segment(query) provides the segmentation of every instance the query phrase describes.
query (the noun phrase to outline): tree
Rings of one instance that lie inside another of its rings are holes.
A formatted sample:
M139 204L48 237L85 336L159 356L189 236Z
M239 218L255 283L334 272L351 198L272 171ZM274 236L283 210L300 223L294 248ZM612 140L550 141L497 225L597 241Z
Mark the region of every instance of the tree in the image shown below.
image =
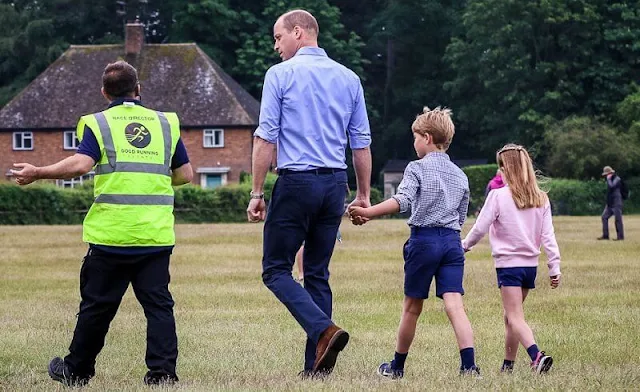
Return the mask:
M616 120L621 126L628 129L632 127L636 124L640 125L640 89L637 85L633 84L631 88L635 91L630 94L621 102L617 105L616 112Z
M452 35L459 23L459 16L464 2L453 0L444 1L434 0L407 0L405 1L387 1L368 26L368 41L365 50L365 56L371 60L371 65L367 66L367 92L372 97L369 101L379 116L372 124L374 161L374 171L380 170L389 158L414 159L415 155L412 145L411 123L424 106L452 106L443 88L443 84L449 76L449 71L442 59ZM462 150L457 135L452 147L452 154ZM454 116L457 109L453 106Z
M640 13L636 2L597 0L540 0L523 2L512 0L469 0L463 16L463 31L447 47L446 60L456 74L445 84L460 114L463 132L469 136L468 142L480 151L488 154L506 141L514 141L530 145L542 139L545 124L572 114L608 117L616 103L628 94L628 81L638 79L640 54Z
M5 1L0 4L0 71L0 105L4 104L36 77L50 64L57 59L70 44L107 43L121 41L123 27L115 17L115 1L97 0L90 2L77 2L69 0L53 0L45 2L30 0L28 1Z
M543 146L547 151L546 174L556 177L579 179L585 179L600 178L603 166L607 165L611 166L618 172L627 177L640 174L640 140L636 134L620 131L611 126L586 117L570 117L553 125L545 132Z
M243 23L244 11L237 11L231 8L228 0L200 0L192 2L175 1L173 8L173 15L175 22L171 27L170 38L171 42L195 41L208 55L224 68L230 70L235 64L235 55L234 51L240 44L239 36Z

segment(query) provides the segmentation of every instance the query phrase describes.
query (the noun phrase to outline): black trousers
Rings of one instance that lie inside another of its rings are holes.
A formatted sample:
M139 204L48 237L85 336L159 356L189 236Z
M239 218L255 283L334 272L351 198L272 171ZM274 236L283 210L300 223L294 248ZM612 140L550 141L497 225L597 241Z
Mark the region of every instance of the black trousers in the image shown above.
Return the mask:
M70 353L64 359L72 373L80 377L92 377L95 373L95 360L103 347L106 334L130 282L138 302L142 305L147 321L147 336L146 363L151 374L161 376L166 375L175 376L178 350L175 322L173 311L174 302L168 288L170 280L169 269L170 251L133 256L116 254L90 249L84 259L80 274L80 283L81 303L73 339L69 348Z
M607 205L605 208L601 217L602 218L603 236L605 238L609 238L609 226L608 222L611 216L615 216L615 226L617 237L617 239L624 239L624 229L622 215L622 205L615 205L611 206Z

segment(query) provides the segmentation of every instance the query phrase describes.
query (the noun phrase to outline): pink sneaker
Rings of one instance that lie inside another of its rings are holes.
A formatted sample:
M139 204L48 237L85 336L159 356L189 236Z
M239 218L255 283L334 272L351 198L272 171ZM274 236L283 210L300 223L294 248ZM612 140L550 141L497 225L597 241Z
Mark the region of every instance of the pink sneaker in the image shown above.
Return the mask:
M548 372L552 368L553 360L551 356L546 355L544 351L540 351L537 355L536 359L531 362L531 367L536 373L541 374Z

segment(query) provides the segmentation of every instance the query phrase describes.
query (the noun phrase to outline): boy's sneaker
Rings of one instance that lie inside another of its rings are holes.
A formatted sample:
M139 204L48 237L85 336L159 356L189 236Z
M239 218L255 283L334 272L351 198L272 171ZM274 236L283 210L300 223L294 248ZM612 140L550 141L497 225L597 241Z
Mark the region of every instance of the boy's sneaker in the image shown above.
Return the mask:
M48 366L48 373L52 379L61 383L66 386L71 387L81 387L87 385L91 377L79 377L71 372L68 365L64 361L61 357L56 357L51 360Z
M536 373L540 374L548 372L552 368L553 360L551 356L546 355L544 351L538 352L535 360L531 362L531 367Z
M394 380L403 378L404 374L404 370L402 369L394 369L391 367L391 363L384 363L379 366L379 367L377 371L377 374L381 376L389 378Z
M477 378L481 378L480 368L476 366L473 366L473 367L465 369L461 368L460 371L460 376L472 376Z
M514 370L515 369L511 366L502 366L500 370L501 373L512 374Z

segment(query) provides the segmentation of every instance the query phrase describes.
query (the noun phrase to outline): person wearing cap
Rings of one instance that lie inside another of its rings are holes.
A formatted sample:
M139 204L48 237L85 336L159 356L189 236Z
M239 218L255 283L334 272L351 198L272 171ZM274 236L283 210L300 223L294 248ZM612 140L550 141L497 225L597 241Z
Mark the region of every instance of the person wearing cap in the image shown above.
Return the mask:
M608 189L606 203L602 216L602 236L597 239L600 240L609 240L609 229L608 221L611 216L615 216L615 225L617 236L617 240L624 240L624 232L622 216L623 199L621 190L622 182L621 178L616 173L614 169L610 166L604 166L602 176L605 177Z

